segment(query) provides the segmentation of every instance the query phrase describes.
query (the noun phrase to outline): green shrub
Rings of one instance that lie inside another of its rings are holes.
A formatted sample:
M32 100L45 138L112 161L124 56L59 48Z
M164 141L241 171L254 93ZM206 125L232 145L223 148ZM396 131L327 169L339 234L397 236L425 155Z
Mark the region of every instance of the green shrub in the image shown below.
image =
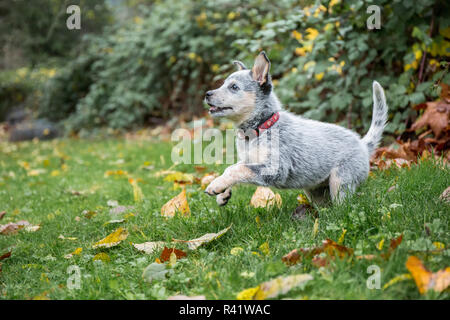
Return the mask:
M146 124L154 117L167 119L176 114L184 113L197 114L202 111L204 92L213 87L232 70L231 61L239 58L251 65L256 54L263 49L267 51L272 61L272 72L277 93L288 108L309 117L332 122L339 122L361 131L367 129L371 118L371 82L376 79L386 88L391 117L388 131L392 133L400 132L416 115L411 105L436 97L438 93L433 85L436 80L448 81L439 62L449 57L448 20L449 5L444 1L423 0L415 2L405 0L375 2L382 7L381 30L368 30L366 26L368 1L356 0L343 1L333 0L310 5L312 1L283 0L272 3L259 0L242 1L234 0L207 2L191 0L155 1L150 7L142 7L141 14L122 25L110 28L101 36L90 37L86 44L88 49L53 79L42 105L42 113L59 108L58 120L68 116L68 128L74 131L102 126L125 128ZM427 51L427 58L419 81L418 77L421 58ZM433 34L427 33L433 19Z

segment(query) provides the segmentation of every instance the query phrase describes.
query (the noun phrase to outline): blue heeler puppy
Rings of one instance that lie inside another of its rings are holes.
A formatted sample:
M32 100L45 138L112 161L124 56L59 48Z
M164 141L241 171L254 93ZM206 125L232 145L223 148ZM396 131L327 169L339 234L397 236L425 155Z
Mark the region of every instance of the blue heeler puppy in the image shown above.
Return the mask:
M236 140L239 161L225 170L223 174L211 182L205 191L208 195L217 196L218 205L225 205L231 197L231 187L237 184L244 183L281 188L304 189L313 202L320 200L329 191L332 201L340 201L368 177L370 156L379 144L387 119L387 106L383 89L378 82L373 81L373 116L369 132L362 138L356 133L340 126L304 118L283 110L281 105L273 90L270 73L270 62L265 53L261 52L257 57L251 70L247 69L243 63L238 61L233 62L239 70L230 75L221 87L207 92L205 100L210 107L209 112L213 117L224 117L232 120L241 132Z

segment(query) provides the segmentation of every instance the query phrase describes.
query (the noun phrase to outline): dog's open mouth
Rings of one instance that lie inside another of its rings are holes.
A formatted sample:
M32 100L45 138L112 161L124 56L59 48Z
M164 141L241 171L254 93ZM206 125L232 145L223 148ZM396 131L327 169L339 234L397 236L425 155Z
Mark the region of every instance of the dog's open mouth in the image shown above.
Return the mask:
M209 104L210 107L209 112L211 113L215 113L220 112L226 110L232 110L232 108L230 107L218 107L211 104Z

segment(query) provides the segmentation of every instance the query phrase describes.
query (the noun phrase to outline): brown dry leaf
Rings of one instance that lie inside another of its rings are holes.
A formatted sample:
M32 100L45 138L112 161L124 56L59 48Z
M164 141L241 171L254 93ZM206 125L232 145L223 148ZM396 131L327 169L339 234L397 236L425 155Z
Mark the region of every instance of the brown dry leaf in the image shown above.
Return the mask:
M440 196L439 199L445 202L450 203L450 186L446 188Z
M179 259L187 256L187 254L181 250L176 249L174 248L170 248L164 247L163 251L162 251L159 259L163 262L169 261L171 257L171 254L174 253L176 257L176 259Z
M420 293L423 294L429 290L433 290L437 292L441 292L450 286L450 266L435 273L433 273L426 269L421 260L415 256L410 256L407 261L406 264L407 269L409 270L413 277Z
M0 225L0 234L7 235L11 234L15 234L19 231L18 230L23 228L27 231L31 232L39 230L40 226L36 225L31 225L28 221L22 220L17 222L13 223L12 222L4 225Z
M264 208L272 206L276 204L280 208L282 204L282 200L281 197L278 193L274 193L270 188L266 187L258 187L253 195L249 204L255 208Z
M137 250L145 252L147 254L151 254L156 250L164 246L167 243L160 241L156 241L158 242L147 242L139 244L133 244L133 245Z
M0 257L0 261L10 257L12 252L10 251L8 252L7 252L1 255Z
M187 217L191 216L190 215L190 211L186 196L186 191L184 188L183 191L178 195L166 203L161 209L161 215L167 217L174 217L177 212L179 212L182 216Z
M6 211L2 211L1 213L0 211L0 220L6 215Z
M449 124L450 104L445 101L437 101L435 102L429 102L425 103L426 107L425 111L422 116L413 123L410 130L413 131L429 126L437 139L446 129Z
M209 233L195 239L184 241L186 240L181 240L173 239L174 242L183 242L187 244L189 249L191 250L195 250L196 249L200 246L205 243L207 243L219 238L220 237L228 231L232 226L231 224L230 226L222 230L217 233Z
M282 257L282 261L287 265L291 265L295 264L299 262L304 258L312 258L313 265L319 266L324 266L327 262L327 258L317 256L322 253L326 253L328 257L333 259L335 257L344 258L353 255L353 249L346 247L335 242L329 239L323 240L322 246L319 247L294 249L286 255Z
M91 247L96 248L109 248L118 245L119 243L127 238L129 234L127 230L121 227L117 229L112 233L103 239L97 242Z

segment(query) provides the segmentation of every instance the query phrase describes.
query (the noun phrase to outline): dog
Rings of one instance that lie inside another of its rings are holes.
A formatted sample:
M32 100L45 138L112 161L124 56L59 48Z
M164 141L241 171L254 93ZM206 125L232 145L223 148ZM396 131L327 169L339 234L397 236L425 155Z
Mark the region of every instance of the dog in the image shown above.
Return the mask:
M338 125L307 119L284 110L274 91L270 74L270 62L264 50L256 57L253 67L249 69L240 61L233 62L239 69L230 75L220 88L206 92L205 101L210 106L209 113L214 118L227 118L233 121L239 131L236 140L236 147L239 161L225 170L223 174L212 181L205 190L208 195L216 196L217 205L224 206L232 196L232 186L243 183L289 189L303 189L312 203L319 203L331 197L332 202L340 202L355 191L356 187L368 177L370 167L369 159L379 144L387 121L388 109L383 89L378 82L373 81L373 112L371 125L366 135L362 138L356 133Z

